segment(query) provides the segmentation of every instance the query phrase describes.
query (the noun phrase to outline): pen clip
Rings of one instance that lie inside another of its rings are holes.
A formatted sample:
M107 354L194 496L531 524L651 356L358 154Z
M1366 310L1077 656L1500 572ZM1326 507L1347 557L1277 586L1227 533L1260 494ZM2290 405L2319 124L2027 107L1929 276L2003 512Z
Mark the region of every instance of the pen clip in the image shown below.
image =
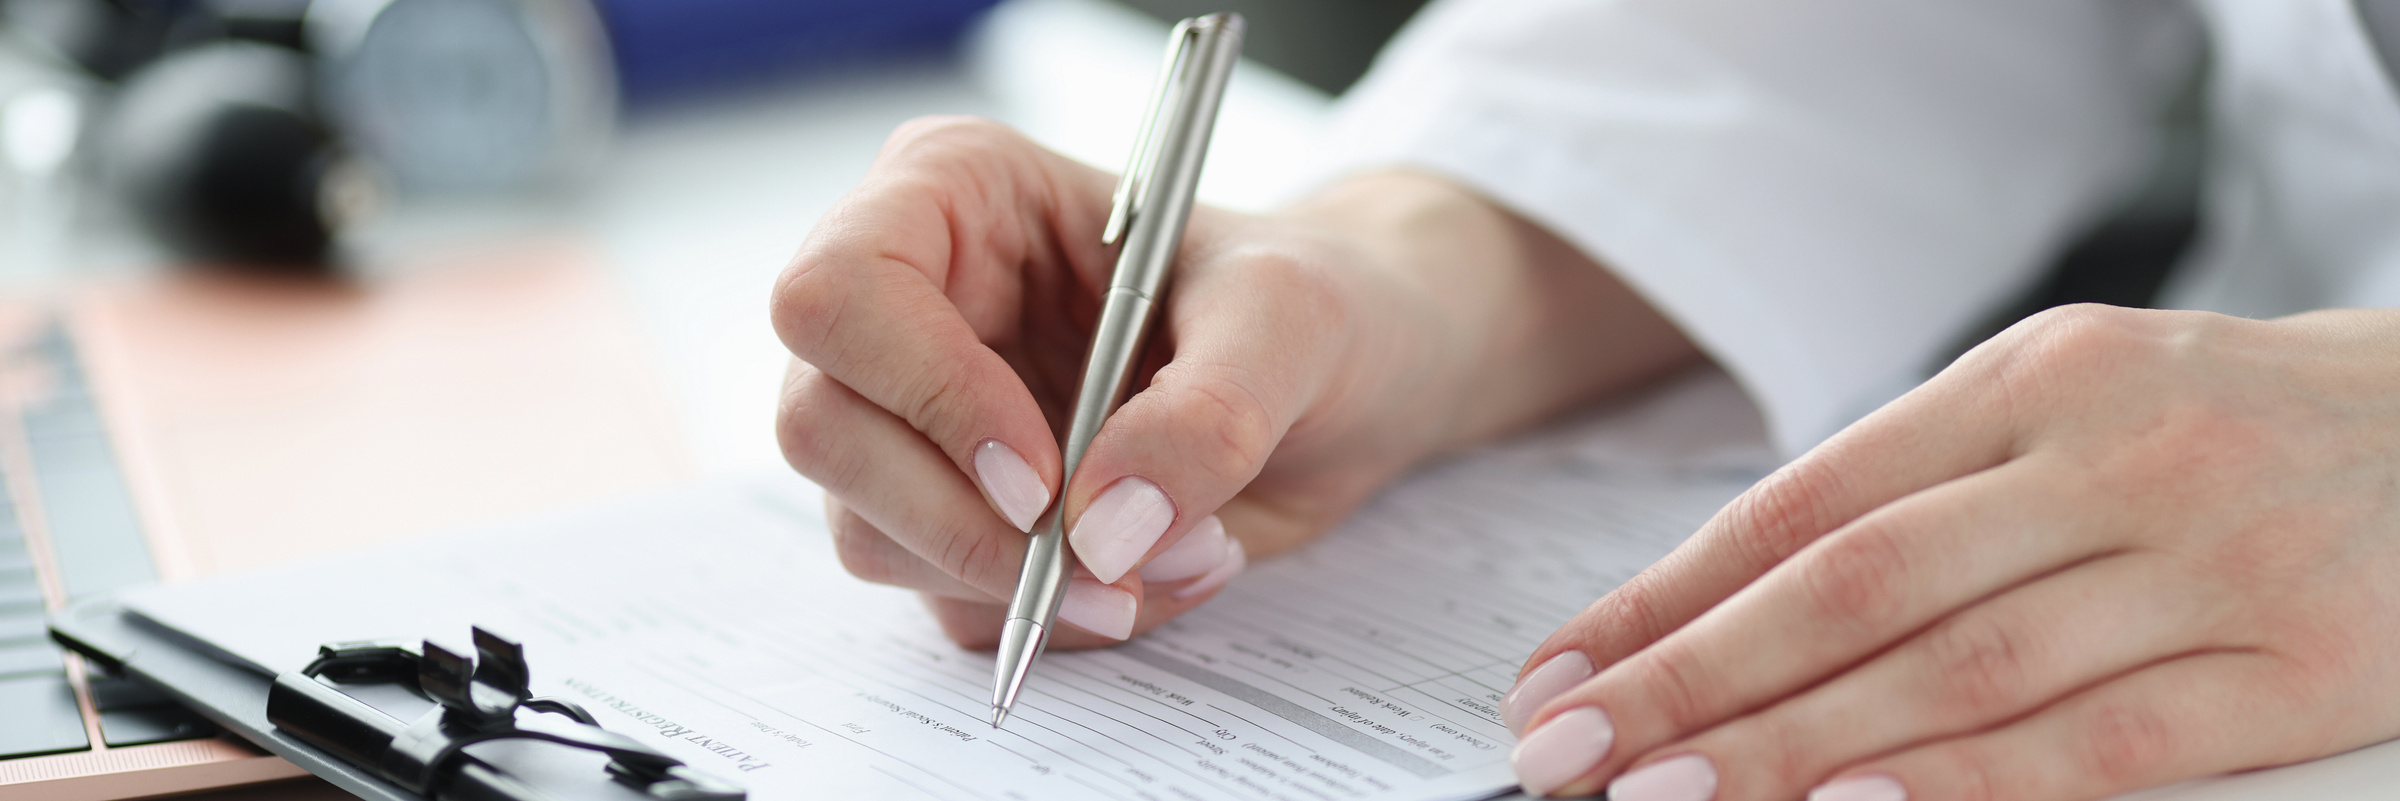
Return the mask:
M1111 212L1103 233L1102 245L1117 245L1130 226L1134 215L1147 195L1159 140L1160 109L1168 102L1187 44L1194 34L1194 20L1187 19L1178 23L1171 34L1168 49L1128 164L1114 191Z

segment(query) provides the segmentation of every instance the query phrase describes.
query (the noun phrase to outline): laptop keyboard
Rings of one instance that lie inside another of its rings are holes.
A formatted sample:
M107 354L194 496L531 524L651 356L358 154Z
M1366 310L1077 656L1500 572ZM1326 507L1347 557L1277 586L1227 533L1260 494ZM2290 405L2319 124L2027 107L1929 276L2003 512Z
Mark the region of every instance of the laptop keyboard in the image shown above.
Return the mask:
M6 354L8 361L37 363L49 373L51 392L23 410L21 424L58 577L72 601L155 580L156 573L140 523L81 364L62 328L54 325L24 352ZM0 491L0 759L92 749L60 648L49 640L43 618L42 581L14 497ZM88 670L86 677L105 746L118 747L206 736L213 731L204 721L143 686Z
M157 580L145 536L82 365L62 329L54 325L34 344L35 357L54 372L54 390L24 411L22 422L56 562L70 600L78 600Z
M2 504L6 513L0 515L0 758L87 749L89 742L60 651L47 637L39 578L12 504Z

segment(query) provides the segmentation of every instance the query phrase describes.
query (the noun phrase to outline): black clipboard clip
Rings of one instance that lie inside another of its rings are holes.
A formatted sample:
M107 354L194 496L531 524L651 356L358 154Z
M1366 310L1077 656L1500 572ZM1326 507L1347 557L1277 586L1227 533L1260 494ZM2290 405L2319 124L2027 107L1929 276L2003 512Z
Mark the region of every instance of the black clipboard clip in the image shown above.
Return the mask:
M425 640L420 651L389 643L338 643L321 646L318 658L301 671L278 675L268 693L267 716L272 725L427 799L497 799L535 801L554 797L465 752L467 746L509 739L542 741L607 754L607 773L619 783L659 801L744 801L747 792L626 736L600 728L587 710L567 700L532 696L522 645L478 627L471 630L477 655L472 659ZM412 722L405 722L336 688L340 685L388 684L408 689L437 704Z

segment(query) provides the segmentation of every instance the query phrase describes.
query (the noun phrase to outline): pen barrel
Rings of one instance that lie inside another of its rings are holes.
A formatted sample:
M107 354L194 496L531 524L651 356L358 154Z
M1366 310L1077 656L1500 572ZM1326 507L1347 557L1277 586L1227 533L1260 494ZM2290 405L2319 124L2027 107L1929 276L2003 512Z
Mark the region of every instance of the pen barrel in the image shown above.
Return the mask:
M1144 131L1126 180L1134 187L1124 219L1123 238L1082 371L1062 451L1064 477L1071 483L1092 440L1129 392L1190 212L1219 106L1239 52L1243 23L1237 14L1216 14L1179 23L1150 130ZM1033 527L1018 585L1012 597L996 662L995 708L1004 713L1046 641L1073 570L1064 529L1064 491ZM1115 235L1119 222L1113 210L1109 234Z
M1063 528L1063 501L1050 505L1032 530L1019 582L1011 598L995 668L995 709L1010 708L1031 664L1044 649L1073 570ZM1066 474L1071 477L1107 417L1124 398L1145 343L1154 306L1150 298L1126 287L1112 287L1106 296L1078 391L1064 453ZM1005 636L1020 628L1030 637Z
M1237 14L1215 14L1186 21L1178 26L1179 34L1191 37L1169 69L1164 105L1157 120L1159 145L1150 164L1136 166L1144 177L1115 263L1080 379L1063 452L1064 474L1071 479L1103 423L1125 399L1147 342L1155 306L1166 287L1194 200L1218 109L1239 52L1243 21Z
M1147 299L1157 300L1164 290L1193 205L1219 108L1240 50L1243 28L1240 15L1216 14L1185 21L1178 30L1188 37L1176 62L1171 64L1163 90L1165 101L1157 110L1156 132L1145 132L1143 138L1156 140L1149 162L1130 165L1139 186L1112 275L1111 288L1131 289Z
M1073 476L1090 445L1110 415L1126 399L1148 338L1155 305L1151 298L1131 288L1112 285L1105 297L1070 418L1063 456L1065 475Z
M1239 52L1243 24L1239 15L1219 14L1185 21L1177 31L1188 38L1169 67L1164 98L1156 119L1158 145L1150 163L1135 166L1145 177L1122 242L1084 364L1063 447L1063 473L1071 482L1088 448L1106 420L1128 394L1151 330L1157 298L1164 292L1190 212L1219 106ZM1036 522L1008 617L1050 624L1072 573L1064 535L1063 497Z
M1105 421L1126 396L1146 342L1155 306L1149 298L1126 287L1112 287L1105 297L1071 415L1064 451L1065 473L1071 477ZM1065 551L1062 503L1053 505L1038 519L1029 542L1024 570L1011 602L1009 617L1021 617L1047 625L1053 619L1071 571Z

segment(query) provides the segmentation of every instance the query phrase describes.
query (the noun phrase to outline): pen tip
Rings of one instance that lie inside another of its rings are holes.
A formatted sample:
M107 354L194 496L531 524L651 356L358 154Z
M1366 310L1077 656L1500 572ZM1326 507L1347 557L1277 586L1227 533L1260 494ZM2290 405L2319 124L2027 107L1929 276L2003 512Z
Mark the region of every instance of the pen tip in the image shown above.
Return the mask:
M995 728L1000 728L1007 715L1008 711L1006 707L994 706L990 723Z

